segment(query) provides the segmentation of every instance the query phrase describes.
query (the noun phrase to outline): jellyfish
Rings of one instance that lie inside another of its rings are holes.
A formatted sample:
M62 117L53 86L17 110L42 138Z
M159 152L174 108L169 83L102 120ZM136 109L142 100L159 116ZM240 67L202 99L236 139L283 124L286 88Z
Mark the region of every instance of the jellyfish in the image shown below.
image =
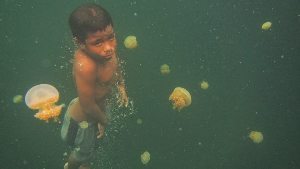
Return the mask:
M55 105L55 104L59 99L59 94L56 88L48 84L41 84L35 86L28 90L28 91L25 96L25 101L27 106L31 109L36 110L40 110L33 116L41 120L43 120L47 122L51 119L58 120L58 116L60 115L61 111L61 110L64 105Z
M129 35L131 36L127 36L124 41L124 44L126 48L131 49L136 48L138 44L137 43L136 36Z
M89 125L87 121L83 121L79 123L79 126L84 129L88 128L88 124Z
M141 161L145 166L150 160L150 153L147 151L146 151L142 154L141 155Z
M272 23L268 21L268 22L263 23L261 27L263 30L269 30L271 28L272 24Z
M201 89L205 90L208 89L209 85L207 81L204 81L200 82L200 85Z
M141 125L143 122L144 121L140 118L138 118L136 122L137 122L137 124Z
M17 104L22 102L23 98L23 96L21 95L17 95L13 97L13 103Z
M165 64L163 64L162 66L161 64L160 71L162 75L167 75L171 72L170 71L169 65Z
M169 99L172 103L173 105L173 109L177 109L179 111L183 108L189 106L191 103L192 102L190 93L185 89L181 87L176 87L172 93L169 97Z
M249 134L249 138L255 143L261 143L263 140L263 134L261 132L257 131L251 131Z

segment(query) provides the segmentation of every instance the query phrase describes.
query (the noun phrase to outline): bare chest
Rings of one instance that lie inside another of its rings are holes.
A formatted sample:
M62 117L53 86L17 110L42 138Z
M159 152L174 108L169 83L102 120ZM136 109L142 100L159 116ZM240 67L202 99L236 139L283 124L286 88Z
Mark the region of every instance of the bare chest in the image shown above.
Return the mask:
M100 85L108 85L114 83L116 79L117 67L117 62L113 61L111 62L106 63L103 65L99 65L97 68L97 76L96 74L97 83Z

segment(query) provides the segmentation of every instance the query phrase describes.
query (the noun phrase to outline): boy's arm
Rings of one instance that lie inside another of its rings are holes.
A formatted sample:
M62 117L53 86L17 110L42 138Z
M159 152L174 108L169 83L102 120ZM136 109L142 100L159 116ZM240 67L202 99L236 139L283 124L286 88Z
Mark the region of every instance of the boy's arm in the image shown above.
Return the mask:
M128 105L128 98L125 86L125 84L121 82L121 83L118 84L118 90L121 98L119 100L120 106L124 105L126 108Z
M126 90L125 81L123 77L123 75L121 70L120 63L117 70L117 87L121 98L119 100L120 106L124 105L126 108L128 105L128 98Z
M108 122L105 112L96 104L95 99L96 76L96 68L93 67L92 64L87 61L83 60L81 60L74 63L74 68L75 78L80 104L84 113L85 113L91 118L101 123L102 126L106 126Z

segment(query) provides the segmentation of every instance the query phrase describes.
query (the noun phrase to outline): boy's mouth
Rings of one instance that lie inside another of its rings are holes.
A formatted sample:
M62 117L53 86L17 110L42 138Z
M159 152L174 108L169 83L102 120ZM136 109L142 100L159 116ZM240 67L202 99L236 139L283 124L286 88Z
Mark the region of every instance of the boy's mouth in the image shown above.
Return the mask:
M111 55L107 55L103 56L103 58L108 59L112 57L112 53Z

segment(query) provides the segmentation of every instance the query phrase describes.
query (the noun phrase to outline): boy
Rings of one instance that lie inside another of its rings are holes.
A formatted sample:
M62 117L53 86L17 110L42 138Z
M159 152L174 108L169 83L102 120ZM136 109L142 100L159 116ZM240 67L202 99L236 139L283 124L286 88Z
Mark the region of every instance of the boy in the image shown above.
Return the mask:
M79 46L74 55L73 71L78 97L72 100L66 112L61 133L62 137L68 144L73 146L74 148L69 157L68 161L65 165L65 169L82 169L89 168L89 162L95 149L97 139L103 136L105 127L109 123L106 114L105 102L112 92L114 85L118 88L120 105L128 106L128 98L125 89L125 85L119 66L118 59L116 55L116 48L117 44L113 27L113 23L110 14L103 8L96 4L84 4L74 10L69 17L69 23L74 39Z

